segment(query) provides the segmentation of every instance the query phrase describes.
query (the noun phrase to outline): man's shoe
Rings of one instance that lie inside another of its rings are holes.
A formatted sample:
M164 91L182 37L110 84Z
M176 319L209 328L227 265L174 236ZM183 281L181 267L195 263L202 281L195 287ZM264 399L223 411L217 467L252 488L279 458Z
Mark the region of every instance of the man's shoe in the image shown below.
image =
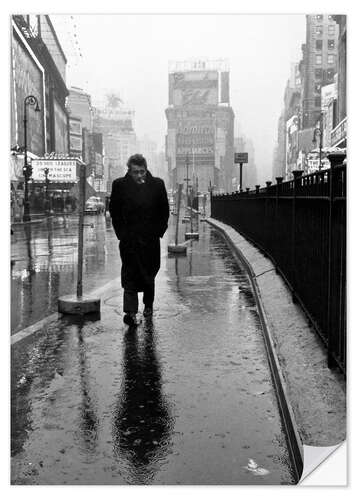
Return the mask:
M153 312L153 308L151 307L147 307L147 306L144 308L143 315L146 317L152 316Z
M132 313L126 313L124 316L123 320L125 324L126 324L129 326L137 326L140 324L140 320L136 317L136 314Z

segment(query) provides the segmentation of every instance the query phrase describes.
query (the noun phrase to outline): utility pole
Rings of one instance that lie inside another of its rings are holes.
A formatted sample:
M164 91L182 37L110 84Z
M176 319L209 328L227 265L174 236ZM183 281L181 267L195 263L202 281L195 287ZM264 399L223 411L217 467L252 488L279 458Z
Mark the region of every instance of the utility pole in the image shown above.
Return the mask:
M28 154L27 147L28 149L27 140L27 106L35 106L35 111L40 113L40 109L38 101L36 97L32 95L28 95L24 100L24 116L23 120L24 126L24 164L23 168L24 180L24 205L23 222L27 222L31 221L29 200L28 185L30 179L32 175L32 166L28 164Z

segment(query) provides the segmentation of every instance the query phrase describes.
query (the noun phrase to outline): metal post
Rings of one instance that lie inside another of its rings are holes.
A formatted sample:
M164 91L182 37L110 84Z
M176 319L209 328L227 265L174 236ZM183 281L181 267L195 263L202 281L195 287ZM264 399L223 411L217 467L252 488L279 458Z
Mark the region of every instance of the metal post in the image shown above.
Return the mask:
M240 190L242 193L243 187L242 181L243 169L243 163L238 164L240 165Z
M83 294L83 284L82 280L83 270L83 225L84 217L85 201L86 179L86 165L81 163L80 168L80 175L79 198L79 208L78 231L78 261L77 284L77 298L81 298Z
M45 178L45 189L46 207L46 213L50 213L49 198L48 188L49 186L49 181L48 176L49 172L49 168L46 167L44 170Z
M186 161L185 159L186 169L186 205L186 211L188 211L188 203L189 197L188 199L189 183L189 162L188 155L186 155Z
M292 235L291 258L291 266L290 270L291 272L290 277L291 283L293 287L293 291L292 296L294 302L296 299L294 291L296 279L297 272L295 263L296 261L296 201L297 189L301 181L301 177L303 173L301 170L293 170L292 173L294 177L293 197L292 218Z
M28 172L27 144L27 109L26 98L24 104L24 120L23 118L24 126L24 182L25 180L24 189L24 203L23 222L27 222L31 220L29 206L29 202L28 195L29 197L28 188L28 183L29 179Z
M191 187L190 194L190 228L191 234L193 231L193 224L192 215L193 195L193 187Z
M323 169L322 168L322 145L323 137L322 128L322 124L320 121L321 126L320 127L320 135L319 152L319 170ZM321 119L322 121L322 118Z
M277 177L276 178L276 197L275 206L274 225L274 229L275 241L278 242L279 240L279 224L278 220L279 214L279 197L281 194L281 189L283 180L283 176L279 176ZM277 253L281 252L279 244L275 247L277 248ZM280 258L276 258L276 262L279 262Z
M179 184L178 187L178 192L177 211L176 223L175 236L175 244L177 247L178 243L178 236L180 212L181 201L182 191L182 184Z

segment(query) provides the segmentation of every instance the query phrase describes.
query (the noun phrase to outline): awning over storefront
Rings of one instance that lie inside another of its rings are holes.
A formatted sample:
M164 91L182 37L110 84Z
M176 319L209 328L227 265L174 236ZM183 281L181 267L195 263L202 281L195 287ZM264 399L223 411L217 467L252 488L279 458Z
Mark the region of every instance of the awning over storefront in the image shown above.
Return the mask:
M24 155L23 153L19 153L12 151L10 154L10 178L11 182L22 181L23 181L23 169L22 171L24 164ZM30 152L28 152L27 155L29 160L35 159L39 158L37 156Z

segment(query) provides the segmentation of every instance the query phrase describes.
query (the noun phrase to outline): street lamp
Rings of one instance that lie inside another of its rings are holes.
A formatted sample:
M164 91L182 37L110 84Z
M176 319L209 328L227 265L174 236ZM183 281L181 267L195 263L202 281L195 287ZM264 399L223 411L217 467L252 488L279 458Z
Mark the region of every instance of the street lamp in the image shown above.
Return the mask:
M28 182L32 175L32 167L28 164L27 153L27 106L35 106L35 111L38 112L40 111L39 103L36 97L32 95L28 95L24 100L24 117L23 121L24 125L24 162L23 171L25 183L24 204L23 223L31 220L30 214L28 194Z
M319 170L321 170L322 166L322 153L323 139L322 120L323 116L321 112L321 119L320 117L319 127L315 127L313 137L312 143L316 145L317 141L317 137L319 136Z

